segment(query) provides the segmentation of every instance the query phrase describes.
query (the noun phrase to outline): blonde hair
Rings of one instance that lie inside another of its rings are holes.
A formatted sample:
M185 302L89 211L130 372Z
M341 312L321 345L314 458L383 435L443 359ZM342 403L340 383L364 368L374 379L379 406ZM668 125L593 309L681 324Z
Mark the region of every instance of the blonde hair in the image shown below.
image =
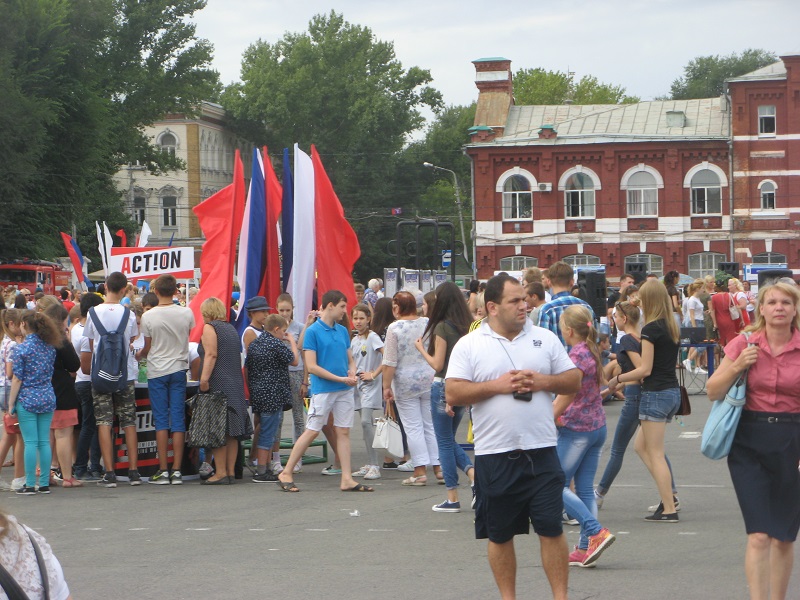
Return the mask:
M3 310L0 314L0 319L2 319L2 327L4 335L8 336L9 338L14 339L15 335L10 330L8 326L11 323L19 327L22 321L25 311L21 309L10 308Z
M730 278L727 282L729 286L732 281L734 285L738 291L744 291L743 285L741 281L739 279L735 278Z
M227 321L227 316L225 306L223 302L217 298L211 297L202 302L200 309L203 318L208 321L220 320L221 321Z
M37 310L43 312L49 308L56 305L61 305L61 301L57 297L50 295L46 295L36 300L36 306Z
M599 384L603 382L603 373L601 357L601 353L597 343L597 332L594 326L593 316L587 308L581 305L574 305L569 307L562 313L560 325L562 329L562 334L564 328L571 328L574 332L576 336L586 343L596 363L596 379Z
M639 291L639 296L643 307L645 324L660 320L666 321L666 328L673 342L677 343L680 338L679 329L677 324L673 316L673 309L671 300L666 288L662 283L656 280L645 281Z
M780 282L761 287L758 292L757 305L758 309L755 312L755 323L745 328L745 331L754 332L763 331L766 326L766 322L761 312L760 307L762 307L767 294L773 292L779 292L784 294L792 299L796 312L792 325L793 330L800 329L800 291L796 285L792 285Z

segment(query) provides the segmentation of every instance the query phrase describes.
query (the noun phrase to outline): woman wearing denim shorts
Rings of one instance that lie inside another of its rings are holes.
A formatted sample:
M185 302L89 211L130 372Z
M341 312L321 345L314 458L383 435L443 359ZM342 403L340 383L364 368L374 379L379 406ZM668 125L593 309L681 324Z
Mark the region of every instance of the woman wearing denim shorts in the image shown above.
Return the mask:
M666 288L656 280L645 282L640 289L640 299L644 308L645 325L642 330L642 360L640 366L632 371L612 378L608 383L612 394L619 385L642 380L642 391L639 409L639 420L642 426L641 435L636 438L635 447L656 483L661 501L654 513L644 519L649 522L675 523L679 521L677 513L676 498L673 494L670 471L664 452L664 438L666 425L675 415L680 405L680 392L676 372L676 364L679 348L679 328L673 317L673 306Z
M625 401L619 417L610 452L610 457L595 492L595 498L598 508L602 508L604 498L622 467L625 452L639 425L639 408L641 393L641 381L630 381L624 388ZM617 358L622 374L630 373L641 364L641 345L639 325L640 315L639 300L631 301L623 301L616 304L614 312L614 319L617 329L622 335L618 344ZM673 494L677 499L674 477L672 483ZM672 473L670 462L665 454L665 459ZM676 509L678 509L678 504L676 499Z

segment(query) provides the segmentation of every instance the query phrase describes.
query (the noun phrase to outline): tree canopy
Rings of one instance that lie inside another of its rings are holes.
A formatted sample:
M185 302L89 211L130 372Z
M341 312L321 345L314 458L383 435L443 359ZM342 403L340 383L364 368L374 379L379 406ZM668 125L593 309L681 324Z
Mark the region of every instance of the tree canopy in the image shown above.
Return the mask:
M219 92L218 75L207 68L211 58L211 45L194 37L195 27L184 20L205 5L205 0L5 0L0 3L0 121L0 198L0 256L51 258L65 253L58 232L76 225L79 237L94 238L94 220L106 220L115 229L133 226L125 211L112 178L122 164L139 161L155 173L183 166L171 156L152 147L142 128L172 111L191 112L195 105ZM87 255L97 256L92 244L84 244Z
M672 99L685 99L708 98L719 96L725 91L725 79L740 76L776 62L778 58L774 53L760 49L748 49L739 54L735 53L725 56L715 55L698 57L691 60L684 68L684 75L673 81L671 88Z
M441 105L441 94L428 85L431 80L430 71L416 67L405 68L396 58L393 43L377 39L369 28L347 22L341 14L332 12L312 17L307 31L296 33L288 32L276 42L257 41L246 50L242 63L242 82L228 86L222 96L222 104L233 119L233 126L240 135L259 144L267 144L274 153L297 142L306 150L315 144L362 245L361 271L369 270L372 277L385 266L385 250L380 257L369 251L374 246L385 247L387 231L375 215L388 215L391 207L398 206L398 191L393 185L397 164L396 155L402 150L408 135L425 124L420 109L425 107L438 111Z
M639 98L627 95L624 87L600 82L594 76L586 75L576 82L571 74L558 71L551 71L540 68L520 69L513 76L513 90L516 103L522 105L552 105L563 104L568 101L574 104L614 104L639 102Z

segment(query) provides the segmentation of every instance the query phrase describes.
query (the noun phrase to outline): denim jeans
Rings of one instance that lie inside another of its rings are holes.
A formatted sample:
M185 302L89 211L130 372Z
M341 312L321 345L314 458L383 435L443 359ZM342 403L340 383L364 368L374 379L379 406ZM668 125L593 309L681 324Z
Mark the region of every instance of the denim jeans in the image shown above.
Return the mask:
M100 465L101 455L97 433L97 427L95 418L91 382L75 382L76 393L81 403L82 421L77 446L75 462L73 469L75 475L84 475L88 472L103 472Z
M50 426L54 412L40 413L27 412L19 401L16 405L20 429L24 443L24 452L26 487L33 487L37 484L36 477L37 458L41 466L38 484L41 488L49 485L50 476L49 467L51 463L52 455L50 444Z
M558 434L557 451L565 476L565 486L563 492L564 508L568 514L579 521L581 529L578 547L584 549L588 547L588 537L599 533L602 527L597 518L597 508L594 495L594 479L607 433L606 425L594 431L586 432L573 431L565 427L559 428ZM569 482L574 479L576 493L570 491Z
M620 414L610 451L610 457L598 486L598 490L603 496L607 493L622 467L625 452L639 425L639 404L641 392L641 385L627 385L625 389L625 401ZM673 477L672 484L673 493L677 493ZM672 474L670 460L665 456L668 465Z
M469 458L461 446L455 440L456 433L465 411L464 407L454 407L455 416L451 417L446 413L445 386L444 382L433 382L431 388L431 411L433 424L439 455L439 461L443 472L446 489L454 489L458 487L458 468L466 473L473 465Z

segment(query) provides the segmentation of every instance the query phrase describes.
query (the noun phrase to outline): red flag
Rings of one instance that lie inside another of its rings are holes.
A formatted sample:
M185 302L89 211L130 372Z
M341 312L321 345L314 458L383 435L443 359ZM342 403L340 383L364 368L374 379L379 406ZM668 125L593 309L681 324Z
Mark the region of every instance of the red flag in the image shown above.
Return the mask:
M274 171L273 166L266 147L263 147L263 156L266 196L267 219L266 226L266 262L265 277L260 292L267 300L269 305L276 308L277 298L282 291L280 278L281 272L277 226L278 221L281 211L283 190Z
M316 226L315 230L316 246L317 288L320 299L326 291L338 290L345 294L348 300L348 307L352 308L356 301L352 272L355 263L360 255L360 247L357 236L345 218L342 206L325 171L316 148L312 145L311 150L314 169Z
M197 218L206 240L203 246L200 260L201 276L201 288L190 304L195 317L196 324L190 336L190 341L199 341L202 333L203 323L200 307L203 301L214 296L219 299L226 305L226 312L230 311L236 250L236 242L241 229L244 210L245 192L243 166L239 152L236 149L233 182L192 209Z
M77 245L73 238L64 232L60 232L67 253L73 266L75 274L79 282L83 283L85 279L84 274L83 258Z
M127 244L127 237L126 233L124 229L120 229L114 234L119 237L120 237L121 241L121 246L126 248Z

